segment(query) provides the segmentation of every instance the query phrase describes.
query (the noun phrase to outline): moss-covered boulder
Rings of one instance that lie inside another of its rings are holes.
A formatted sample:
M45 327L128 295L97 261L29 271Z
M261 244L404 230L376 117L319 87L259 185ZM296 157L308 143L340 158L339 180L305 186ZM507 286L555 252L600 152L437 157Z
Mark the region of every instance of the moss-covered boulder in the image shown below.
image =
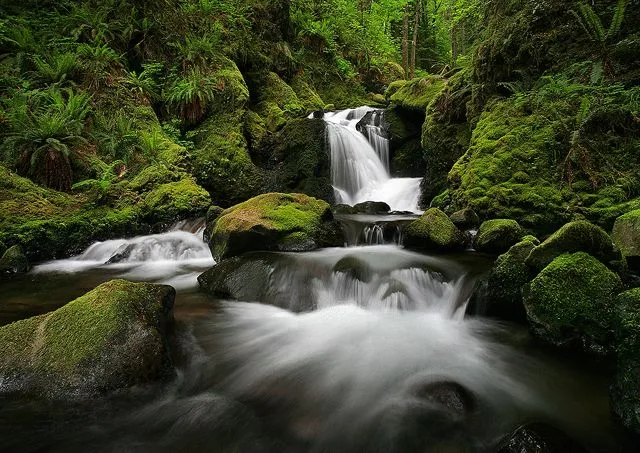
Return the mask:
M171 373L169 351L173 325L172 308L176 292L169 286L115 280L103 284L92 291L53 312L16 322L0 328L0 379L5 390L42 393L54 397L65 395L94 395L145 383Z
M612 352L614 343L613 338L615 315L615 297L622 288L620 278L597 259L583 252L561 255L539 273L523 291L525 307L532 331L539 339L554 346L574 348L588 353L605 354Z
M586 221L575 221L567 224L562 227L532 251L526 261L527 265L539 272L557 257L565 253L571 253L583 251L598 259L611 268L619 269L622 257L608 234L601 228Z
M426 77L413 79L408 81L404 80L398 80L390 84L385 93L386 99L390 102L405 109L418 111L423 113L431 101L437 96L444 86L444 79L439 76L432 75Z
M520 241L524 234L524 232L520 225L515 220L507 219L492 219L482 223L474 240L473 245L476 251L487 253L498 254L504 253L513 245Z
M239 255L245 252L263 250L294 251L311 250L322 246L341 245L342 239L339 228L333 220L333 216L329 204L324 201L301 194L268 193L253 198L223 211L211 230L209 244L214 257L218 259Z
M614 242L626 259L630 267L636 270L640 270L640 210L634 210L617 218L614 224L612 236Z
M520 242L512 246L508 251L497 258L486 279L480 286L474 298L474 305L485 315L517 322L526 322L526 314L523 303L522 292L522 287L532 280L531 270L524 264L529 253L540 243L534 237L526 237Z
M15 274L28 272L30 268L29 263L20 246L16 245L6 250L0 257L0 276L10 274Z
M616 334L617 350L616 373L611 388L610 397L612 410L627 428L640 434L640 287L618 294L615 302L616 318L615 330Z
M263 119L267 130L271 131L275 131L282 127L288 119L303 115L307 110L293 89L275 73L270 72L265 75L261 74L255 74L253 82L257 92L257 103L255 107L256 111Z
M464 247L464 238L462 234L445 213L435 207L428 210L418 219L407 225L404 231L404 245L408 248L419 250L456 250Z
M334 192L331 182L331 164L326 142L326 123L320 119L292 119L279 132L265 141L264 149L259 154L255 155L253 160L269 171L264 180L264 191L293 192L303 193L313 197L322 199L330 203L334 202Z
M143 208L147 216L154 220L169 221L176 221L185 218L203 216L211 204L211 200L208 192L204 189L196 184L194 180L190 178L186 178L179 181L162 184L146 194Z
M464 208L466 209L459 210L451 214L450 217L451 221L461 230L467 230L478 227L480 224L480 220L477 214L472 209Z

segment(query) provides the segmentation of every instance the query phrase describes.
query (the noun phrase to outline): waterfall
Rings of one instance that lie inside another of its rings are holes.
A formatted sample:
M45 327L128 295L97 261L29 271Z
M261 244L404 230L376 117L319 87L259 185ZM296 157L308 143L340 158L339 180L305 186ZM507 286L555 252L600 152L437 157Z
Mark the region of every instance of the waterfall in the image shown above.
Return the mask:
M358 108L326 113L324 118L327 123L327 135L331 158L331 176L337 202L352 205L366 201L382 201L388 203L392 210L417 212L420 195L420 178L391 178L389 172L389 141L386 137L382 127L382 111L365 106ZM364 134L357 129L357 125L362 122L366 124L361 124Z

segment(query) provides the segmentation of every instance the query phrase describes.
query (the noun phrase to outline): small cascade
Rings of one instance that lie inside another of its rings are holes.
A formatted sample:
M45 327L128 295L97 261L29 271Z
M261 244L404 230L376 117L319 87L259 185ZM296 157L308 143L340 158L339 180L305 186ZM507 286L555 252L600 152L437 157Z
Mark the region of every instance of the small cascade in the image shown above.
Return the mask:
M388 203L392 210L417 212L420 193L420 178L391 178L389 172L389 144L381 126L382 114L380 110L367 107L327 113L324 116L327 126L328 143L330 148L332 171L332 182L337 202L352 205L366 201L382 201ZM357 129L359 123L365 135ZM366 115L368 120L362 122Z
M365 244L370 245L380 245L385 244L384 234L384 230L382 226L377 224L373 224L365 227L363 233L365 240Z
M119 239L96 242L79 255L68 259L48 262L35 267L33 271L38 273L55 272L79 272L96 269L112 272L118 276L134 280L160 282L173 285L178 289L197 288L197 274L215 264L208 246L202 238L205 223L200 219L192 221L185 221L174 224L170 230L164 233L136 237L128 239Z
M401 245L403 230L406 225L415 220L418 216L409 214L403 215L396 214L392 215L365 215L339 214L335 216L342 226L347 246L370 245Z

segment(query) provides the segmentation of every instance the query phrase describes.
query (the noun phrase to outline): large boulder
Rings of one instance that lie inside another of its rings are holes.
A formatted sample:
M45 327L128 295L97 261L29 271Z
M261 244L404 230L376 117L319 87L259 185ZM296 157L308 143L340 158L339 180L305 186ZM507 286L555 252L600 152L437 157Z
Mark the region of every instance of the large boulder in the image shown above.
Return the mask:
M480 227L474 240L474 247L478 252L482 252L496 254L500 254L506 252L510 247L518 242L524 236L524 232L516 220L506 219L494 219L483 222Z
M298 251L311 250L325 246L335 246L343 244L339 225L335 222L329 204L324 201L301 194L268 193L260 195L223 211L211 228L209 243L213 256L218 260L251 251Z
M611 268L617 269L621 262L622 257L608 234L601 228L586 221L576 221L566 224L533 250L527 259L526 264L539 272L557 257L565 253L586 252Z
M585 352L604 355L612 351L615 298L622 288L620 278L597 259L584 252L559 256L523 289L525 309L533 332L539 339L554 346L575 348Z
M614 224L612 234L614 242L628 262L629 267L635 270L640 270L640 210L634 210L623 215L617 218Z
M466 230L480 226L480 220L477 214L472 209L466 208L465 209L459 210L451 214L450 217L451 221L461 230Z
M0 328L0 381L7 390L43 393L54 398L64 395L94 395L149 382L170 372L169 346L173 327L172 309L176 291L170 286L114 280L103 284L81 297L50 313L18 321Z
M617 354L616 373L611 387L610 398L612 410L627 428L640 434L640 288L636 288L617 295L616 304L616 326Z
M484 315L490 316L517 322L526 322L526 314L522 299L522 287L532 280L530 269L526 266L525 261L530 252L540 243L534 236L527 236L520 242L512 246L506 253L499 256L495 262L486 280L482 282L475 299L475 303Z
M166 183L158 186L146 194L143 206L143 213L152 221L157 221L174 222L186 218L204 216L211 203L211 200L208 192L197 184L190 178L186 178L179 181Z
M30 267L29 263L20 246L15 245L6 250L1 256L0 261L0 275L5 274L12 274L25 273L29 271Z
M408 248L420 250L454 250L463 248L464 244L464 237L460 231L453 223L445 213L435 207L428 210L418 219L409 224L404 230L404 245Z

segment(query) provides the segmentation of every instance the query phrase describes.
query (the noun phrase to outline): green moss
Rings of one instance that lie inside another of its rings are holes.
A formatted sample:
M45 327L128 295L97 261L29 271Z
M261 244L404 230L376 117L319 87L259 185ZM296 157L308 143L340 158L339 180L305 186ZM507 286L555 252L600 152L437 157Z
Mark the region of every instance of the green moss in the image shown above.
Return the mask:
M210 244L213 254L217 259L236 255L252 250L289 250L301 247L314 248L322 245L325 240L323 236L324 223L332 217L329 203L301 194L268 193L253 198L223 211L212 227Z
M615 304L617 356L616 371L610 391L610 397L612 410L619 418L624 426L636 432L640 432L640 291L640 287L618 294Z
M304 105L298 98L295 91L276 74L271 72L264 77L259 77L256 81L258 89L258 101L255 107L257 112L263 119L267 129L271 131L275 131L282 127L286 122L290 118L303 115L306 110Z
M435 207L428 210L418 219L409 224L404 230L404 243L408 248L446 250L453 250L462 248L464 244L464 239L461 233L445 213Z
M146 167L135 176L129 183L129 188L132 190L142 192L148 191L161 184L164 184L175 181L180 179L180 175L174 171L170 170L166 165L157 164Z
M522 298L522 287L530 281L532 277L530 270L525 264L525 260L536 245L528 235L520 242L514 245L505 253L498 257L488 276L483 296L486 306L486 315L523 323L527 320Z
M10 381L27 382L35 387L51 391L70 390L93 393L144 382L159 375L168 362L165 343L170 311L175 293L171 287L142 283L133 283L122 280L115 280L103 284L94 290L51 313L20 321L0 328L0 344L4 350L0 360L0 374Z
M210 197L207 191L198 185L191 179L184 179L179 181L162 184L147 194L144 201L144 211L154 219L177 220L185 218L201 216L205 214L211 203Z
M390 84L385 94L387 100L396 105L409 110L414 110L424 112L427 107L440 92L444 86L444 78L437 76L430 76L422 78L417 78L409 81L399 80Z
M615 243L625 257L640 257L640 210L634 210L621 216L616 219L613 229L612 236Z
M205 122L198 130L190 135L194 140L196 148L193 152L192 174L196 177L197 183L209 191L215 204L227 206L243 201L258 193L262 182L262 173L252 162L247 149L247 144L243 132L243 111L237 111L220 112Z
M622 288L620 278L595 258L583 252L572 254L565 254L558 257L537 276L524 291L524 299L528 317L534 333L541 339L553 345L564 347L575 347L586 352L601 354L611 352L613 344L615 297Z
M611 266L612 262L619 262L621 258L620 254L616 249L611 239L607 233L599 227L586 221L575 221L565 225L547 239L532 252L527 260L527 265L539 271L545 267L557 257L565 253L572 253L581 251L585 252L598 259L606 265Z
M323 109L326 104L321 98L316 91L312 88L310 84L305 81L301 75L295 75L291 82L291 87L297 96L299 101L307 112Z
M265 124L262 118L256 113L251 110L246 110L243 120L244 127L243 131L246 138L249 149L254 150L259 149L262 143L263 139L267 136L268 132Z
M30 268L28 261L19 245L15 245L4 251L0 258L0 274L8 274L23 273L27 272Z
M477 214L472 210L467 208L455 212L450 215L451 220L457 227L461 229L466 230L476 227L480 225L480 220Z
M480 227L474 241L474 247L477 251L497 254L506 252L511 246L520 241L524 234L524 232L516 220L506 219L494 219L483 222Z

